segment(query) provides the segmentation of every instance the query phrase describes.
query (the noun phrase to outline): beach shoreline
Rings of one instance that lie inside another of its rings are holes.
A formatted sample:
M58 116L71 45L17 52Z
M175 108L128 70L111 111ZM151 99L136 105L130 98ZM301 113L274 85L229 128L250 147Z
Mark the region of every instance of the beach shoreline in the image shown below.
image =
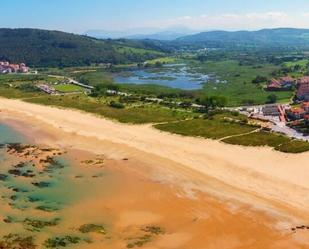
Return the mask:
M86 151L97 154L103 154L112 160L130 160L131 170L148 178L153 182L182 189L181 195L186 198L194 200L200 193L204 193L220 201L226 206L232 205L246 206L250 212L263 212L276 220L272 225L279 230L289 230L292 226L309 224L309 201L306 197L309 191L309 174L308 153L297 155L285 154L266 148L256 148L227 145L217 141L198 138L184 137L159 131L149 125L130 125L117 123L113 121L77 111L37 105L14 100L0 98L1 122L7 123L27 136L35 143L52 145L58 147Z

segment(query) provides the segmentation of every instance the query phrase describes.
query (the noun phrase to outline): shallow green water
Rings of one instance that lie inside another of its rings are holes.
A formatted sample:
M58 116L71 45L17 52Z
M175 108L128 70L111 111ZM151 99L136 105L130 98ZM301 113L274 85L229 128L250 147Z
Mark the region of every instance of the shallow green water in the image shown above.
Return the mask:
M11 144L26 144L26 140L22 135L5 125L0 125L0 224L0 247L6 242L6 236L12 234L18 238L16 243L24 238L30 238L34 240L32 244L42 245L49 242L48 248L58 248L57 243L65 243L69 248L73 242L84 243L90 243L86 235L78 231L79 226L93 222L87 220L81 221L73 227L67 228L63 225L67 223L67 219L71 214L67 211L73 206L94 195L100 195L107 191L102 188L102 183L106 184L108 181L108 174L102 167L87 167L80 162L71 160L69 155L65 154L52 156L52 160L44 166L33 159L28 159L9 150ZM13 236L12 245L4 248L16 248ZM26 246L20 248L38 248L26 245L30 241L25 241ZM56 236L61 236L55 241L49 241Z
M1 144L6 143L24 143L26 140L24 136L8 126L9 125L1 124L0 122L0 142Z

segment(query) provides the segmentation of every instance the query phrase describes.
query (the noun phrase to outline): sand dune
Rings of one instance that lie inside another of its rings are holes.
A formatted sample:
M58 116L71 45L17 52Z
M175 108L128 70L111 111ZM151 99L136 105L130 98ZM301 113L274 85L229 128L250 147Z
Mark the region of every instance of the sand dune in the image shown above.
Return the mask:
M17 100L10 100L0 98L1 119L17 118L25 122L52 131L55 136L71 137L71 139L58 139L58 144L99 153L107 153L105 148L109 147L109 156L114 157L127 155L133 158L146 161L155 168L160 166L165 174L157 175L152 172L158 181L173 181L183 184L183 188L201 190L227 198L234 198L252 204L256 207L266 208L271 212L278 213L309 222L309 153L299 155L285 154L274 151L269 148L253 148L227 145L217 141L179 136L158 131L149 125L132 125L122 124L78 111L61 109L27 103ZM184 181L180 176L173 175L178 169L192 179ZM101 146L105 146L103 151Z

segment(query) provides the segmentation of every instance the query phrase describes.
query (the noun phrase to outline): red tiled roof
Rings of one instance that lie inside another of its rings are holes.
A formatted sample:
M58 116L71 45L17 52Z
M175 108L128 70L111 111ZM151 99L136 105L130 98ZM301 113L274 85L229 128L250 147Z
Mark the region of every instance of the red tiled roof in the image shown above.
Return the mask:
M289 110L291 111L290 112L294 114L301 114L305 113L305 110L301 108L293 108Z
M303 102L302 104L302 108L309 108L309 102Z
M297 95L300 96L304 95L309 94L309 81L307 84L303 83L299 85L297 92Z
M309 84L309 76L305 76L301 78L298 80L299 85L300 84Z
M272 79L268 85L267 87L270 88L281 88L281 85L279 81L275 79Z
M300 124L301 122L298 120L296 120L292 122L292 125L295 126Z
M284 77L281 77L280 80L284 82L293 82L294 80L292 77L288 76Z

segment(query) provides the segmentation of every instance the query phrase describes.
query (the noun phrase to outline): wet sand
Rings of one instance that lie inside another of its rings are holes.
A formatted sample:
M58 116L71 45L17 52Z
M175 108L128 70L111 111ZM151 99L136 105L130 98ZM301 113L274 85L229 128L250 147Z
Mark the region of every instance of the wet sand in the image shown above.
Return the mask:
M94 158L99 155L105 158L104 168L113 176L107 181L96 183L88 196L62 210L62 215L67 217L64 221L63 227L77 227L93 220L107 225L109 237L100 237L92 244L80 244L77 248L125 248L138 242L147 232L147 225L162 228L158 234L151 234L151 239L143 244L141 248L292 248L309 248L309 230L301 227L309 224L308 213L308 188L309 160L308 154L291 155L275 152L268 148L245 148L223 144L219 142L195 138L187 138L160 132L148 126L134 126L120 124L76 111L66 110L34 105L13 100L0 99L1 120L21 131L35 144L47 145L68 151L76 166L87 157ZM110 189L101 195L99 189ZM88 169L84 166L82 170L86 173ZM297 230L291 229L299 225ZM56 226L54 232L59 233Z

